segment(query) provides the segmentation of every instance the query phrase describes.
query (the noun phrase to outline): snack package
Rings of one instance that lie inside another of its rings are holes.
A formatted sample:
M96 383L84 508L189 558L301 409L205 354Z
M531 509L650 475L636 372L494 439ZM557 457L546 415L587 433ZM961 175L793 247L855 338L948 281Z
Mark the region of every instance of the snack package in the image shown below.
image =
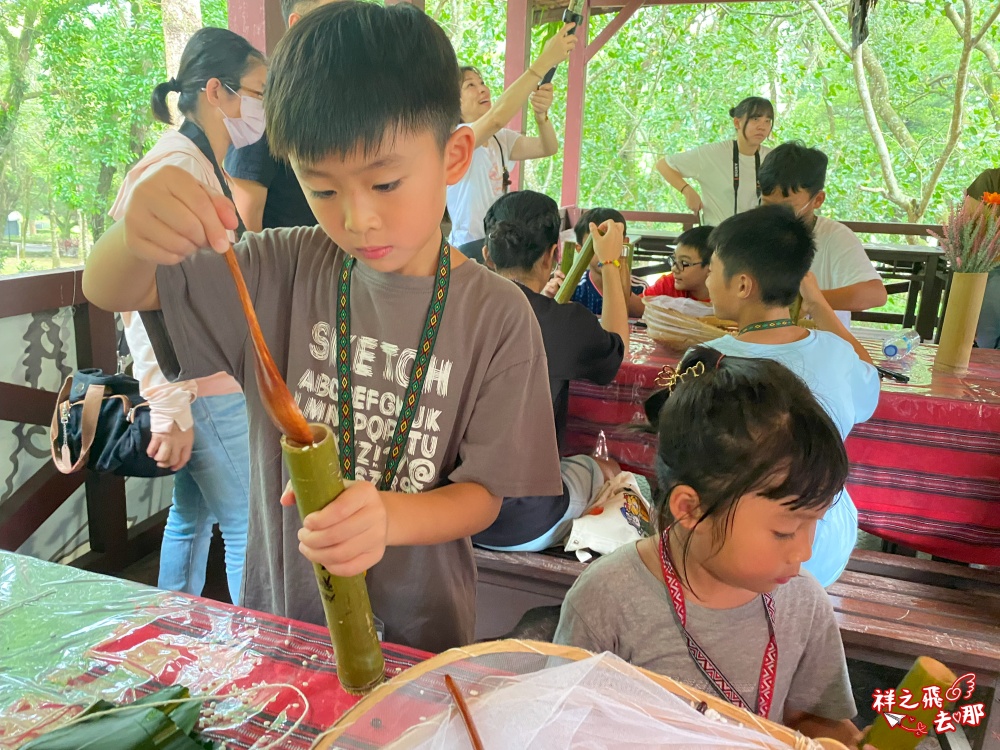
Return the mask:
M622 472L602 486L591 504L581 517L573 521L572 528L565 546L566 551L575 552L580 561L586 561L593 557L593 553L608 554L623 545L652 534L649 500L643 495L638 478L630 472Z

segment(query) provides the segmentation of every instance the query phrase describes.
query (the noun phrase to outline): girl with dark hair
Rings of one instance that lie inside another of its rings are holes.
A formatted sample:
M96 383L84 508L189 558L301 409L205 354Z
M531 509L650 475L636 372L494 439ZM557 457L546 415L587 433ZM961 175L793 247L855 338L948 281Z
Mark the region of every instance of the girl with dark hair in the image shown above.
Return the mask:
M654 504L656 535L625 546L591 564L566 595L554 641L597 652L610 651L636 665L664 674L813 737L829 737L855 748L862 735L850 720L856 715L842 641L829 598L817 580L799 567L809 558L815 525L842 487L848 471L846 452L836 427L802 381L774 361L729 357L702 346L688 353L650 411L658 434L657 474L661 495Z
M774 119L774 110L771 101L761 97L748 97L728 111L737 134L735 139L712 143L687 151L662 158L656 164L657 169L668 183L683 195L688 208L697 214L703 212L701 223L715 226L736 213L759 206L761 193L757 178L761 162L770 150L761 144L771 135ZM702 190L701 196L685 178L697 180Z
M473 66L462 66L460 85L462 122L473 130L476 138L473 159L464 177L447 189L447 208L453 226L448 240L457 247L485 238L483 219L487 210L497 198L509 190L510 172L519 161L549 157L558 151L559 139L547 114L554 98L552 83L541 84L546 71L567 59L579 39L569 32L573 25L567 24L547 42L537 59L494 101L479 71ZM507 128L506 124L529 102L540 135L532 137Z
M603 385L610 383L617 373L629 343L629 325L619 265L624 228L611 220L603 223L599 232L593 223L595 255L603 260L602 273L615 282L608 285L600 323L586 307L574 302L560 304L541 294L557 260L560 222L557 203L544 194L526 190L502 196L488 210L484 222L487 233L484 258L501 275L515 282L527 297L541 329L546 356L558 440L560 444L566 426L570 380L583 379ZM563 495L559 496L505 498L499 516L489 528L472 538L480 546L509 551L537 551L561 542L602 484L619 470L616 465L601 464L588 455L562 458Z
M238 382L227 373L171 384L160 370L139 314L122 313L125 333L134 361L134 373L150 405L153 433L148 452L161 466L175 469L173 499L163 537L158 585L162 588L200 595L204 584L213 524L218 521L224 539L227 580L232 602L239 602L245 555L248 518L249 468L248 427L245 400ZM226 29L204 27L193 34L182 55L177 76L155 87L150 101L156 119L169 124L173 121L165 98L172 92L178 93L177 107L185 119L178 130L166 130L157 143L129 172L109 213L116 221L123 217L127 200L141 182L161 169L183 169L219 193L231 198L226 176L220 167L228 147L249 145L265 132L262 99L266 73L265 58L243 38ZM231 243L242 233L242 225L229 235Z

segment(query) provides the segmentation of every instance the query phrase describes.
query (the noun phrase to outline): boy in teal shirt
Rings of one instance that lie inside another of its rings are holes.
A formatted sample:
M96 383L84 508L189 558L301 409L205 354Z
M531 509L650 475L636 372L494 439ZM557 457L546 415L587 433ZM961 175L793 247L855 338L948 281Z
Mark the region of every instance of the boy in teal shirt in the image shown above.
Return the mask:
M445 245L440 230L447 186L460 180L471 160L475 136L459 124L458 64L446 35L430 18L406 3L391 7L344 1L309 12L281 41L271 63L265 106L271 152L291 164L320 225L249 233L234 247L275 362L308 419L351 430L356 481L335 502L299 523L296 512L277 503L287 478L280 463L279 435L263 411L238 298L220 253L227 248L225 229L237 223L232 204L179 170L166 167L136 187L123 218L97 242L83 277L88 299L110 310L151 310L143 315L164 373L185 379L224 369L245 384L251 435L251 508L242 605L321 624L324 617L310 561L344 577L366 571L374 614L384 622L386 640L435 651L468 643L474 638L476 574L469 536L491 525L505 496L552 495L562 490L545 356L537 322L521 290ZM397 432L417 350L431 337L433 349L398 471L384 482L387 447ZM339 397L337 362L349 362L349 393ZM433 296L443 290L444 310L439 316L428 316ZM221 115L202 127L224 127ZM343 407L354 415L340 426Z
M844 440L855 424L869 420L877 406L880 388L879 376L867 352L843 324L826 299L809 269L815 253L815 243L810 229L785 206L765 206L730 217L713 231L708 241L713 250L707 283L717 317L737 322L739 333L708 342L709 346L727 355L774 359L802 378L832 419ZM802 565L827 587L841 575L857 540L857 511L845 488L816 526L812 558ZM811 316L817 330L809 330L793 324L788 310L801 290L803 301L802 312Z

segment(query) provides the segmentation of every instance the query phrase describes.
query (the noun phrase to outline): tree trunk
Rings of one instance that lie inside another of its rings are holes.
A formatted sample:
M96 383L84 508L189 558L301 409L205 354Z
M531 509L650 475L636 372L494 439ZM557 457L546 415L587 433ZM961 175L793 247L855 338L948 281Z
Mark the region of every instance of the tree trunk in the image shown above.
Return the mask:
M167 75L171 77L176 75L185 45L193 33L202 27L202 14L199 0L162 0L161 5ZM176 97L171 96L168 100L174 123L180 123L180 116L176 109Z
M80 237L79 254L81 263L85 263L89 255L89 239L88 234L89 230L85 212L81 208L76 211L79 228Z
M113 177L116 171L116 167L102 163L97 185L97 197L98 205L110 205L109 198ZM106 214L103 210L99 210L91 214L91 225L93 228L93 240L96 242L103 234L105 230Z
M60 239L59 224L55 216L54 205L51 190L48 190L48 213L50 229L50 240L52 267L54 269L60 268L61 262L59 250Z

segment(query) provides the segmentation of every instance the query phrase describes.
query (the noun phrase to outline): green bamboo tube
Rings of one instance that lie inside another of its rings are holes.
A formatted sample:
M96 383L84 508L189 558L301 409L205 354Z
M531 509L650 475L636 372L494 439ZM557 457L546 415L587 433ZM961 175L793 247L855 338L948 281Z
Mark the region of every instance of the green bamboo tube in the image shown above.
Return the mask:
M575 243L571 242L564 242L563 245L562 255L560 265L560 269L564 276L568 275L570 272L574 261L575 251Z
M796 324L798 324L801 314L801 308L804 301L800 293L789 307L789 318Z
M933 732L935 718L939 709L934 707L926 709L922 708L923 687L939 686L944 706L947 711L948 702L945 697L945 691L953 685L957 678L953 672L940 662L929 657L918 657L896 690L897 705L888 712L905 714L924 724L928 729L929 734ZM891 727L884 715L880 714L875 720L871 728L860 745L870 744L879 750L914 750L921 740L914 732ZM910 691L913 701L922 707L918 709L906 709L898 706L899 696L903 689Z
M354 694L365 694L381 683L385 676L384 657L378 639L364 574L347 577L334 576L319 564L313 564L336 657L338 678L345 691ZM334 500L344 489L339 457L333 434L327 425L311 423L315 442L306 447L282 436L281 445L301 519L321 509Z
M589 235L581 250L577 253L572 266L556 295L555 300L559 303L564 303L570 301L576 288L579 284L585 271L589 266L594 254L593 237Z

